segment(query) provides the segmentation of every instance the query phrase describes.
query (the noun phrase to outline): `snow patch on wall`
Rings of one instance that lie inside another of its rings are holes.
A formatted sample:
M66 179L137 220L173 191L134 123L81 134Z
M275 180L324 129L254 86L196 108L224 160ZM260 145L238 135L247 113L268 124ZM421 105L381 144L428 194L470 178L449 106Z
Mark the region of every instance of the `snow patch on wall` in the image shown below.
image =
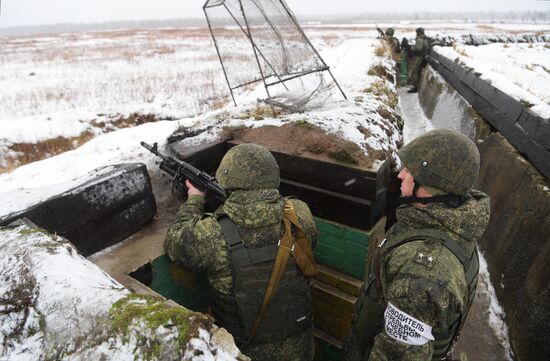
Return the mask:
M504 320L505 316L504 310L499 303L492 283L490 279L487 263L482 252L479 252L479 282L483 282L487 286L488 296L490 302L489 309L489 324L494 332L497 339L507 352L507 361L513 361L513 353L510 347L509 330Z

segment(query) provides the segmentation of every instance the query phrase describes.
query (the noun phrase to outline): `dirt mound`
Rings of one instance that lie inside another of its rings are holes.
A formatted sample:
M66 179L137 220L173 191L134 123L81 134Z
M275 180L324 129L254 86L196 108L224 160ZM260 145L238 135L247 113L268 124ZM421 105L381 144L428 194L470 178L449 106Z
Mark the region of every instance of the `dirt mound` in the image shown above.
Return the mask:
M235 127L226 127L222 133L221 139L241 143L255 143L263 145L273 151L279 152L356 167L371 169L374 160L383 159L384 155L376 151L367 156L358 145L338 137L333 134L329 134L320 128L306 122L296 122L279 127L275 126L265 126L257 128Z

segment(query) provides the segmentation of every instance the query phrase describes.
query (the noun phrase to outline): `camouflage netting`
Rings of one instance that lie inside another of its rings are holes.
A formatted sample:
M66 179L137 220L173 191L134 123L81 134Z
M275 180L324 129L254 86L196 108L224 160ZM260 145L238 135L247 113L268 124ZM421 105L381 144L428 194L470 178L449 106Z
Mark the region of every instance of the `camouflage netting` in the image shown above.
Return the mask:
M327 66L317 53L309 42L292 13L284 1L280 0L209 0L204 4L204 9L221 62L227 77L227 81L231 91L238 88L260 81L265 78L266 87L291 79L316 72L328 70Z

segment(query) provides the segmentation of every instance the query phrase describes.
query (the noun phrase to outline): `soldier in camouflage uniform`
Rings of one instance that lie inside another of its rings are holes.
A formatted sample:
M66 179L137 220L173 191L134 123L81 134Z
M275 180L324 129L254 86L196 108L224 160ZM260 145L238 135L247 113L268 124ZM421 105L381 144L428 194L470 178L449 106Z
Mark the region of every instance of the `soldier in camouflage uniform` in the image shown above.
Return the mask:
M204 214L204 194L187 182L189 197L177 213L177 220L168 230L164 245L165 252L172 260L181 262L184 267L196 272L206 270L210 286L211 309L217 324L228 329L243 352L254 360L312 360L314 353L314 341L312 333L312 314L309 284L291 258L274 296L254 338L249 342L250 329L257 316L271 271L278 243L284 230L282 226L283 210L285 200L278 191L280 181L278 164L270 152L264 147L253 144L243 144L230 149L223 159L216 173L217 180L228 193L228 198L215 214ZM229 248L226 234L222 229L220 215L227 217L235 226L241 241L236 247L246 248L250 258L259 259L255 264L238 267L232 253L235 248ZM295 199L289 199L295 210L302 230L315 247L318 236L313 216L305 203Z
M395 37L394 36L395 32L394 28L390 27L390 28L386 29L384 38L389 46L391 50L393 59L397 62L399 61L399 55L401 51L399 40Z
M386 29L385 36L384 38L391 50L392 58L396 62L395 71L395 78L398 84L399 82L400 67L401 57L401 50L400 45L398 39L394 37L395 29L391 27Z
M404 203L396 211L397 221L388 231L384 240L369 249L368 272L362 306L353 324L352 333L345 354L344 360L410 361L450 360L453 345L467 314L474 296L477 283L478 261L476 242L483 235L489 220L490 206L488 196L472 189L479 170L479 154L474 143L462 134L448 130L434 130L416 139L401 149L399 155L405 167L398 176L402 183L401 190Z
M416 37L414 46L410 49L408 69L409 71L409 84L413 86L409 91L409 93L414 93L418 91L419 84L423 68L426 64L426 57L430 50L431 45L429 39L426 37L424 29L420 27L416 29Z

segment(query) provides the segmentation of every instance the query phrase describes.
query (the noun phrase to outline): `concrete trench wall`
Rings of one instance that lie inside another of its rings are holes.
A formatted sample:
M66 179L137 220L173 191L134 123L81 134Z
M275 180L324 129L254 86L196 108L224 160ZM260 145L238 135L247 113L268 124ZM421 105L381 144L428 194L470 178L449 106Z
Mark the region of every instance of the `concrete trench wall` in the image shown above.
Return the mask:
M504 136L498 132L433 68L428 65L423 74L419 95L420 102L426 114L437 128L447 128L460 131L476 141L481 157L481 167L476 187L491 196L491 218L488 230L479 245L487 260L492 281L505 312L505 320L509 329L512 349L517 360L550 360L550 287L548 266L550 262L550 180L541 174L534 165L518 152Z

